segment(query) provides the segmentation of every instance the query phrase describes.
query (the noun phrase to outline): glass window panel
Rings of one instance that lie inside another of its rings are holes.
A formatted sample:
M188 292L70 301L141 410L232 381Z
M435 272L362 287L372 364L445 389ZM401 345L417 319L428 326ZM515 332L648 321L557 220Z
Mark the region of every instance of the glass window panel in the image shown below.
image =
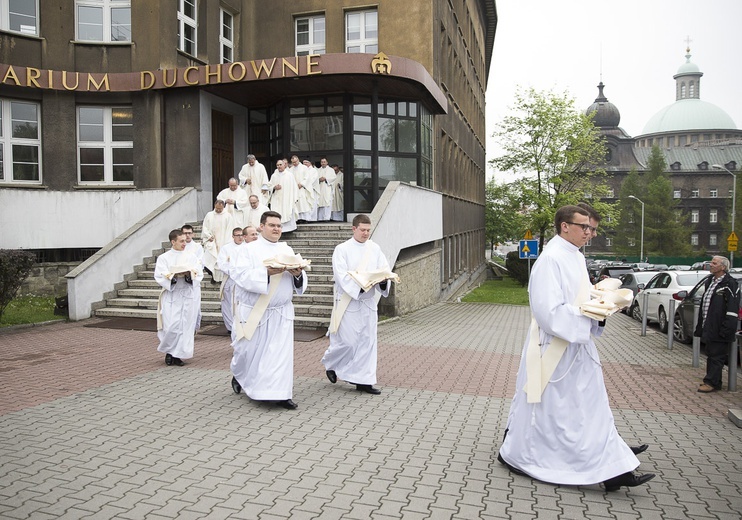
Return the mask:
M230 63L233 61L232 48L226 45L222 45L222 55L224 58L225 62Z
M373 210L373 206L371 202L372 198L370 190L354 190L354 212L369 213Z
M80 164L91 164L104 165L104 148L80 148Z
M184 25L184 52L191 54L195 54L195 28L189 25Z
M314 44L325 44L325 17L315 17L314 20Z
M38 139L38 128L37 105L33 104L17 102L11 102L12 137L17 138Z
M300 115L306 113L305 103L305 99L293 99L290 103L290 115Z
M101 7L78 6L78 39L86 41L103 41L103 11Z
M360 53L361 51L361 47L359 46L349 46L346 48L346 52L349 53Z
M308 101L309 109L309 113L325 113L324 106L324 99L318 99L309 99Z
M399 115L402 116L407 116L407 103L405 102L399 102L398 105Z
M36 34L36 0L10 0L9 5L9 29L27 34Z
M13 163L38 163L38 146L34 145L12 145L13 155Z
M393 118L379 117L378 120L379 129L378 134L378 145L379 151L388 151L392 152L396 151L396 120Z
M131 10L128 6L124 8L115 8L111 9L111 41L131 41Z
M114 165L129 165L133 164L133 148L112 148L113 162Z
M223 38L232 41L233 23L233 16L225 11L222 11L223 19L222 30L222 34Z
M113 164L113 182L133 182L133 165L117 165Z
M390 102L391 103L386 103L386 114L389 115L395 115L396 113L396 103Z
M80 180L84 182L98 182L104 180L104 169L102 165L98 166L94 165L80 165Z
M375 39L378 37L377 26L377 12L375 11L365 12L365 39Z
M112 109L112 141L132 141L133 139L132 108L117 107Z
M354 131L371 132L371 117L367 116L355 115L354 118Z
M404 182L416 182L417 178L417 159L413 158L391 157L379 157L379 173L380 185L382 180L389 181L397 180Z
M354 186L359 187L371 187L372 183L371 171L362 171L356 170L354 174Z
M417 115L417 103L413 102L410 102L409 105L409 116L412 117L416 117Z
M354 155L354 170L362 169L371 170L371 156L365 155Z
M249 111L249 122L252 124L265 124L268 119L268 115L266 110L254 109Z
M371 150L371 136L361 135L354 135L354 148L358 150Z
M327 99L327 112L343 112L344 103L343 98L338 96L334 96Z
M362 97L356 97L354 100L354 111L358 112L367 113L371 113L371 107L370 98Z
M399 120L399 152L416 153L417 151L417 122L414 120Z
M13 166L13 176L14 180L33 181L37 181L40 179L38 165L34 164L14 163Z
M79 109L79 137L80 141L103 141L104 137L104 129L103 122L104 112L101 108L83 107Z
M348 13L346 17L347 33L346 40L351 41L360 39L361 35L360 33L361 27L361 13Z
M309 45L309 19L298 19L297 22L297 45Z
M197 0L183 0L183 13L187 16L193 19L195 19L195 1Z
M377 54L378 52L378 47L377 43L372 45L366 45L364 51L362 51L366 53Z

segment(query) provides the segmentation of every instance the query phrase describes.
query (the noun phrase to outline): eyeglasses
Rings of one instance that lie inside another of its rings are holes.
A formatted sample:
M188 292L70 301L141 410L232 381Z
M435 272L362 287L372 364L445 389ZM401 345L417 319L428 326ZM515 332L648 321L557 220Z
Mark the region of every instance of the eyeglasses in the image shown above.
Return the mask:
M233 234L234 237L241 237L244 235L242 234Z
M565 221L565 223L578 226L582 228L583 232L594 232L598 229L595 227L591 226L587 224L580 224L578 223Z

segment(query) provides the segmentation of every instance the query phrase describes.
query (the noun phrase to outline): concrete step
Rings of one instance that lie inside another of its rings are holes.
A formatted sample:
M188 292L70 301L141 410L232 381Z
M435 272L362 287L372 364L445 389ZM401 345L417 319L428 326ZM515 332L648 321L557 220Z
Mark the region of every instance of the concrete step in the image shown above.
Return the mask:
M307 315L319 317L326 317L329 321L332 311L332 305L310 304L306 304L294 303L294 307L295 315L300 316L307 316Z
M157 288L144 288L140 287L136 288L123 289L118 291L118 297L123 298L141 298L157 300L159 297L161 289ZM202 301L219 301L219 295L218 291L202 291L201 295Z

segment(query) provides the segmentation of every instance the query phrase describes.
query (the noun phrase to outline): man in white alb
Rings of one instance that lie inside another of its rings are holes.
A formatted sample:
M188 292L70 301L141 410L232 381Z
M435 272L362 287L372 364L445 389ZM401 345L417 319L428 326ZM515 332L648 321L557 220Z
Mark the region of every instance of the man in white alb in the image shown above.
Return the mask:
M295 205L298 198L298 189L296 181L293 175L287 168L287 163L282 159L277 161L276 165L277 167L271 176L269 185L272 192L271 196L270 207L271 210L280 214L282 219L283 233L291 232L296 229Z
M335 183L337 176L333 168L330 167L326 158L322 157L320 163L321 165L317 172L318 176L318 211L317 220L321 222L331 221L332 207L335 187Z
M281 215L270 210L262 215L260 235L256 241L247 244L230 267L230 275L235 284L236 312L232 335L234 351L231 365L233 391L238 394L243 390L253 400L277 401L279 405L287 409L297 409L293 400L294 312L292 297L294 293L303 294L307 286L307 277L302 268L284 264L280 267L267 267L264 262L271 258L273 265L296 259L293 250L284 242L279 242L281 235Z
M554 221L556 236L548 242L534 265L529 282L530 306L533 318L521 359L504 439L497 459L513 471L546 482L565 485L591 485L603 482L607 491L644 484L653 478L653 474L638 475L633 472L640 464L632 450L618 435L610 408L598 352L591 336L602 335L604 323L583 315L581 306L590 300L591 285L580 248L590 239L592 230L588 211L576 206L565 206L557 210Z
M355 215L352 223L353 237L337 246L334 251L332 260L335 289L333 314L329 330L330 344L322 359L328 379L333 383L340 379L356 385L357 390L376 395L382 392L373 386L377 381L377 323L378 319L376 293L388 297L391 282L386 280L374 285L371 290L364 291L348 271L366 273L389 268L387 260L378 245L369 239L371 231L371 220L366 214Z
M344 174L341 168L335 163L332 167L336 174L336 179L334 185L332 207L331 220L345 222L344 209L344 196L343 192L344 180Z
M261 203L259 197L256 195L250 195L249 200L249 207L246 214L245 225L255 226L255 228L259 227L260 223L260 217L265 211L269 211L269 208Z
M232 218L224 209L225 206L223 201L217 199L213 210L207 213L204 219L202 227L202 242L204 250L204 266L212 275L213 282L217 283L222 281L223 277L223 273L216 268L216 264L220 248L231 241L231 231L235 226Z
M238 175L240 185L247 191L249 195L253 194L259 196L261 195L261 190L262 186L268 184L268 176L265 168L256 158L252 153L247 156L247 163L243 165Z
M291 165L289 169L295 180L297 185L297 199L295 205L295 212L297 216L297 223L307 222L311 217L314 201L313 177L311 171L303 164L299 160L298 155L291 155Z
M234 283L229 276L229 271L230 265L237 253L237 249L243 245L243 228L237 227L232 230L232 235L233 241L224 245L220 250L217 261L217 268L224 273L225 277L222 283L220 292L221 302L221 311L225 328L231 333L233 320L234 290Z
M313 208L307 221L317 222L318 218L318 209L319 189L318 170L310 160L306 159L301 163L309 170L313 195Z
M203 247L200 243L193 240L194 233L194 229L190 224L186 224L181 227L181 229L186 239L185 251L195 255L199 261L201 266L202 278L203 276L203 265L204 251ZM201 283L193 284L196 289L198 302L197 309L197 317L195 327L195 333L200 329L202 317L201 306Z
M225 209L233 218L235 226L243 227L247 224L245 212L248 206L248 193L240 187L236 178L230 178L228 182L229 186L223 190L218 194L217 199L225 202Z
M199 260L191 253L185 251L186 237L179 228L170 232L169 237L172 248L159 256L156 263L154 279L162 288L158 303L157 316L158 338L160 342L157 350L166 354L164 362L168 365L184 366L183 359L192 359L194 350L194 330L197 317L198 297L196 288L204 276Z

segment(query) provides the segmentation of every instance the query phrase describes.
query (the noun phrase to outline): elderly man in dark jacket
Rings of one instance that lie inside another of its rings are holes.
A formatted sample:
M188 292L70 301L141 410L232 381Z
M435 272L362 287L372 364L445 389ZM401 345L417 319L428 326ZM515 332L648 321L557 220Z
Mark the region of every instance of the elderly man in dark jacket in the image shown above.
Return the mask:
M722 374L723 366L727 361L730 345L735 339L735 334L737 327L740 297L737 281L728 274L730 266L728 258L720 256L714 256L711 261L709 269L712 275L705 283L705 290L701 303L701 310L694 336L700 336L705 345L707 356L707 372L702 384L698 387L698 392L708 393L720 390L722 386Z

